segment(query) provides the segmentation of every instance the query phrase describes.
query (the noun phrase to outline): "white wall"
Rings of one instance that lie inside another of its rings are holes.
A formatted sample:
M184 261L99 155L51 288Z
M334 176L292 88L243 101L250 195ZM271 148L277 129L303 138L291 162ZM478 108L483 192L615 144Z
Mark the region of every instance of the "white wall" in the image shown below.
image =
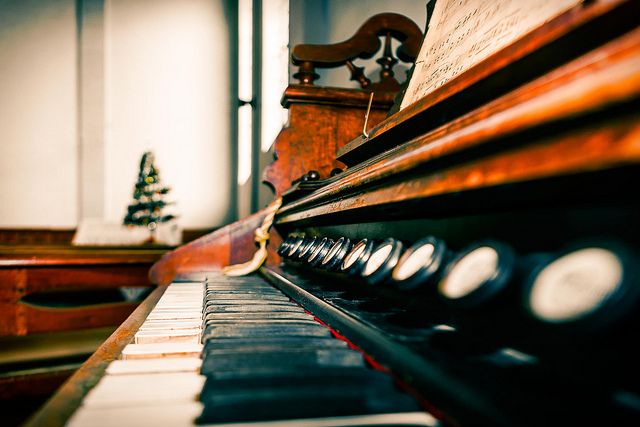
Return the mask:
M34 0L27 2L7 0L0 0L0 227L74 227L77 222L78 198L77 165L77 123L76 26L74 0Z
M173 189L168 198L177 203L173 209L184 228L203 228L221 225L231 218L230 198L233 168L230 164L229 29L223 0L34 0L28 1L0 0L0 228L31 227L74 228L83 217L100 217L112 221L121 221L131 200L141 155L146 150L154 150L162 182Z
M130 201L141 155L145 150L153 149L163 184L172 188L169 199L177 202L175 210L183 227L194 228L215 226L225 222L229 207L230 179L230 148L228 118L230 114L229 74L228 70L229 42L223 8L220 1L202 0L109 0L106 8L107 43L106 101L107 126L105 146L106 219L121 220Z

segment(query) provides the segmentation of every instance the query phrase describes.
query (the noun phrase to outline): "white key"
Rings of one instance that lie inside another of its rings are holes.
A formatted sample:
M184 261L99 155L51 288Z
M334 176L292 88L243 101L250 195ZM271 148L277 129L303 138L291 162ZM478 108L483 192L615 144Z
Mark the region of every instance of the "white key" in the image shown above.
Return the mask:
M127 427L151 426L158 427L193 427L197 417L202 413L203 405L198 402L187 402L183 403L166 403L160 406L156 405L125 407L117 409L91 406L79 408L67 424L68 427L110 427L114 426Z
M193 372L182 372L178 373L162 373L150 375L146 374L116 375L105 375L87 395L83 401L84 406L118 407L135 406L148 404L161 405L165 403L192 402L196 401L198 396L204 385L205 377Z
M202 359L195 357L188 357L184 358L166 358L154 359L132 360L116 360L110 363L106 370L106 375L152 374L161 373L184 372L194 372L198 373L202 363Z
M151 320L162 320L185 319L189 319L202 320L202 313L198 312L181 311L165 312L156 312L152 311L147 318Z
M135 335L135 343L138 344L167 343L182 343L187 342L198 343L200 342L201 334L199 329L183 330L166 330L150 330L138 331Z
M150 330L183 330L192 329L200 330L202 325L202 321L187 319L181 319L177 320L173 320L169 321L161 320L148 320L140 326L139 331Z
M123 350L121 354L123 360L142 359L160 358L165 357L200 357L204 345L197 343L160 343L158 344L128 344Z

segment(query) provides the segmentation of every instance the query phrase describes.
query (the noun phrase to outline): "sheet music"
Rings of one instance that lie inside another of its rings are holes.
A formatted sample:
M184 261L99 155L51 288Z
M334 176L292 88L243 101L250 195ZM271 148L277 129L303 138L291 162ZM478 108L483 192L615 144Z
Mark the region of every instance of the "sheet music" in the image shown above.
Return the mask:
M453 78L507 45L566 10L582 2L582 0L438 0L435 5L432 18L416 62L413 74L401 105L402 109L433 91Z

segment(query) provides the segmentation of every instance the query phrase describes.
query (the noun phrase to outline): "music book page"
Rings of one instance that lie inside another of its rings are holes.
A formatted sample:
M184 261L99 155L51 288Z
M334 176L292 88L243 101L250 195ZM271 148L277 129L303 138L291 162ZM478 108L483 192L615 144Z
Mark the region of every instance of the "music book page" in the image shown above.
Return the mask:
M432 17L416 62L415 67L400 108L402 109L425 96L466 70L566 10L582 2L582 0L438 0L435 5Z

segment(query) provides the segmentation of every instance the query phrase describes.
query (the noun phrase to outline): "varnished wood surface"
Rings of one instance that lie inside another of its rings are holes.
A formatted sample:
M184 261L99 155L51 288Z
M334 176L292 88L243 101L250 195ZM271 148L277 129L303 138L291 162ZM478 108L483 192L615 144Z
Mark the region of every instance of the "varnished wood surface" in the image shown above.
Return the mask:
M39 247L91 249L89 246L76 247L72 246L72 241L77 229L23 228L0 228L0 245L14 247L18 246ZM186 229L182 231L182 236L183 242L187 243L214 231L212 227L202 229ZM122 247L114 246L109 246L106 249L122 249L135 250L140 249L144 250L144 246L126 246ZM162 245L154 245L150 248L162 248ZM93 249L105 249L104 247L96 247Z
M39 246L0 246L0 267L38 266L93 265L131 264L152 263L158 260L163 254L167 252L168 248L150 249L125 249L57 247Z
M288 126L283 129L275 141L274 150L276 161L265 169L263 179L273 187L277 196L292 185L292 181L312 170L318 171L321 179L328 178L331 170L338 168L343 169L344 165L335 160L335 153L340 146L361 133L365 122L366 104L358 107L347 108L343 106L321 105L311 102L303 104L291 104L289 111L290 117ZM376 108L369 114L369 126L373 126L386 117L386 111Z
M16 228L4 229L0 228L0 245L45 245L66 246L70 245L76 230L74 229L58 229L36 228Z
M431 93L402 110L400 114L393 115L372 130L368 137L360 136L338 150L337 158L348 166L352 166L397 145L399 141L406 141L472 110L502 94L584 53L605 42L621 35L638 26L637 18L640 2L636 0L602 0L591 2L585 2L560 15L456 77Z
M355 167L348 169L342 179L282 208L277 222L281 224L363 207L424 198L444 194L538 179L607 169L637 163L640 159L638 140L639 131L637 106L633 106L640 96L640 31L637 30L561 68L456 120ZM413 171L413 177L405 181L402 175ZM456 165L455 158L466 159Z
M83 292L88 293L123 287L151 287L148 272L152 265L165 253L167 249L143 250L131 250L37 247L6 247L0 247L0 336L22 335L34 333L84 329L119 325L137 306L138 302L101 302L83 305L79 304L70 306L40 305L29 302L29 297L38 294L52 296L56 293Z
M309 104L330 105L336 107L357 107L362 109L366 109L368 105L371 90L352 89L318 86L296 85L290 85L284 92L281 103L285 108L289 108L293 104ZM393 106L397 92L375 91L375 94L371 109L387 111Z
M25 423L25 427L40 427L44 426L51 427L63 427L71 416L80 405L84 397L98 382L103 376L108 365L119 356L122 350L133 338L135 334L164 292L167 288L163 286L156 289L127 319L82 366L47 402L44 406Z
M24 303L8 303L2 302L0 305L2 326L0 330L0 336L9 336L82 329L89 328L96 328L120 324L139 304L135 302L126 302L102 304L74 308L58 309L44 308Z

